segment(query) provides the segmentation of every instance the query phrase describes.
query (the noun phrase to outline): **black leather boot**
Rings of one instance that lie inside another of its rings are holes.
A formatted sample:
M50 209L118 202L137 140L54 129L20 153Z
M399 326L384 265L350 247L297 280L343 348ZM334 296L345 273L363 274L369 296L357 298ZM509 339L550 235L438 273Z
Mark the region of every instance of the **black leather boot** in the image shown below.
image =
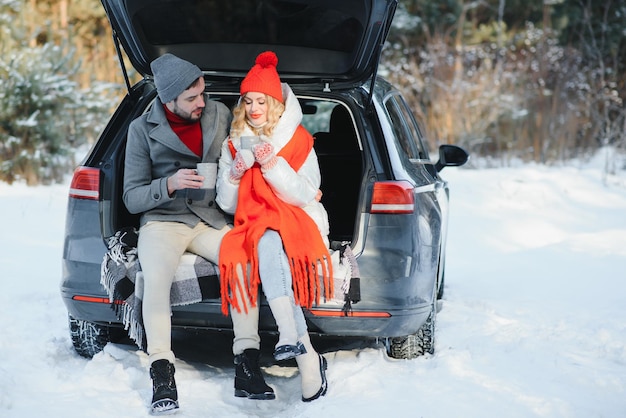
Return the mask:
M245 397L249 399L262 400L268 400L275 399L275 395L273 389L265 383L259 364L260 351L255 349L247 349L241 354L235 356L235 382L234 384L236 397Z
M150 368L150 375L153 385L153 394L151 406L151 413L155 415L170 414L174 412L179 408L177 396L177 391L174 376L175 370L174 365L165 359L154 361Z

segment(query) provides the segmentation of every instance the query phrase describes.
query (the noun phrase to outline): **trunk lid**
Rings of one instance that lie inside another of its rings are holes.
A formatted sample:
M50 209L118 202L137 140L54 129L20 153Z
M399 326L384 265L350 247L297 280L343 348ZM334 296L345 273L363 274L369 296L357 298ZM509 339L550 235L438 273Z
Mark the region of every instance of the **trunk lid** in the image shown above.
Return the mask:
M327 88L348 88L361 84L376 72L381 48L386 38L398 0L176 0L102 0L117 41L121 44L135 70L144 76L151 76L150 62L157 57L168 52L194 63L204 71L206 83L238 85L253 64L256 56L266 50L273 50L279 58L278 71L283 81L293 84L317 84Z

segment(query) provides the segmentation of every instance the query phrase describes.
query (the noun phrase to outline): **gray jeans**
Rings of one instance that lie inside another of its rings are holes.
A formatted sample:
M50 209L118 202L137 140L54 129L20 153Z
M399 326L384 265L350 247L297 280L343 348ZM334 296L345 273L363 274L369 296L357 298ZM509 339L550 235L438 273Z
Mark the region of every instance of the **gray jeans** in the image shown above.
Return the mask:
M292 283L291 273L287 257L283 247L282 240L279 234L273 230L267 230L258 242L258 254L259 272L263 290L268 301L283 296L289 296L297 328L298 336L303 336L307 331L306 321L301 307L295 304Z

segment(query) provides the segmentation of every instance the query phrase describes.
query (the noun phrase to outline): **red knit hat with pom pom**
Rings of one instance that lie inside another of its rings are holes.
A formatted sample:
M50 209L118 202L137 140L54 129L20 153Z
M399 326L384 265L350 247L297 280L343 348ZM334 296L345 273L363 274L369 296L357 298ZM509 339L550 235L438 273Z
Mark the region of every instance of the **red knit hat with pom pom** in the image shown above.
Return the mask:
M284 103L280 79L276 69L278 59L275 53L271 51L265 51L256 57L255 64L250 70L242 82L240 88L240 94L243 95L249 92L258 92L267 94Z

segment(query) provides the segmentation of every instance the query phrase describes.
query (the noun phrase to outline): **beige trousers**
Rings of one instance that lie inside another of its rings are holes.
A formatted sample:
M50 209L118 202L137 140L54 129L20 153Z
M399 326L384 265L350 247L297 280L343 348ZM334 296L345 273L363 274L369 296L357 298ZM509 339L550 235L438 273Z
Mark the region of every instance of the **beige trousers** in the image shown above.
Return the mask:
M150 364L157 360L166 359L174 364L175 357L171 347L171 318L170 291L174 275L183 253L187 251L197 254L217 264L221 240L230 229L227 225L219 231L200 221L193 229L183 223L156 221L149 222L140 229L138 244L138 255L144 277L143 310L143 318ZM237 354L247 348L259 348L260 342L258 334L258 308L252 308L245 314L233 314L233 323L235 330L233 349Z

